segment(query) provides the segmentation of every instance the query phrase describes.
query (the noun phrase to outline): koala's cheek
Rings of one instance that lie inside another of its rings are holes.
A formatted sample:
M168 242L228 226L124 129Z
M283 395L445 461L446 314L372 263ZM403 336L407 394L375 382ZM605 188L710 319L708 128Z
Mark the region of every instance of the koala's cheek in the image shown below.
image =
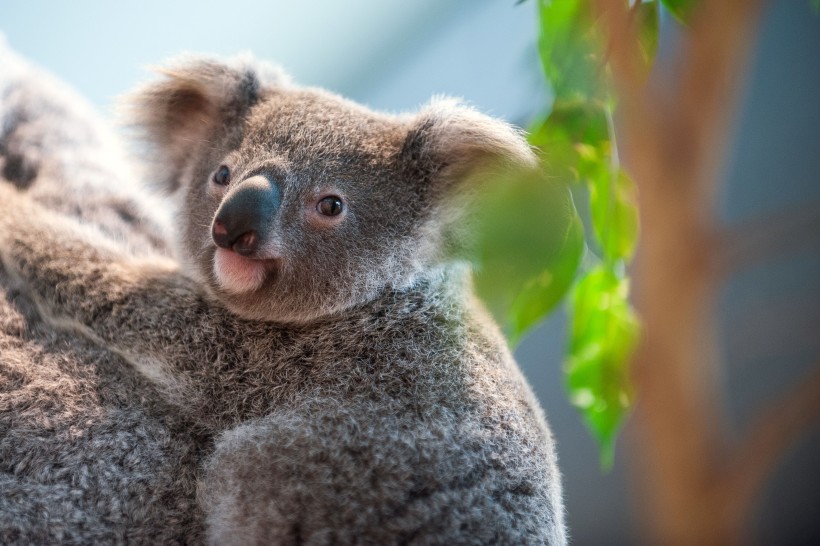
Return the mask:
M250 292L261 287L265 280L267 273L267 268L263 262L247 259L232 251L220 248L214 253L214 275L221 288L228 292L236 294Z

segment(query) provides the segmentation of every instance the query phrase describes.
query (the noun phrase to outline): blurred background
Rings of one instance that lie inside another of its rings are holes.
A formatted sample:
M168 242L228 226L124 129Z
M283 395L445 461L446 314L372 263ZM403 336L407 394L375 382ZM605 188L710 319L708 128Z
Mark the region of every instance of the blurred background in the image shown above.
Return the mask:
M518 4L513 0L360 0L200 1L120 3L86 0L71 2L32 0L0 3L0 28L10 46L74 86L108 117L115 98L149 76L146 67L184 51L224 54L252 51L256 56L280 63L300 83L328 88L374 108L397 112L416 109L436 93L462 97L483 111L527 128L551 97L539 68L536 45L537 25L534 0ZM764 14L738 110L716 216L726 225L740 225L751 219L776 222L796 209L820 205L820 16L806 0L771 2ZM734 431L741 431L758 410L820 363L820 227L814 215L802 234L778 254L735 275L725 284L715 304L722 368L717 371ZM612 472L601 474L596 446L564 394L562 372L567 317L560 310L523 340L515 353L544 406L558 443L570 533L575 544L627 544L640 542L641 515L630 492L636 468L629 458L642 447L635 444L628 423L620 439ZM820 544L820 429L816 426L783 457L756 510L750 534L758 544ZM663 19L659 63L671 57L663 53L677 47L675 24Z

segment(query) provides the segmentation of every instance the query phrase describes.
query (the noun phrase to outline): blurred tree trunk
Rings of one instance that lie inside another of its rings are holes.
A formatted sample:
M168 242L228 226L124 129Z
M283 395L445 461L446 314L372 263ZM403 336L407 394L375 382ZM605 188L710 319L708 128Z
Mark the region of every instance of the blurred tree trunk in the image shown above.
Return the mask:
M814 377L770 407L736 447L730 444L718 385L714 376L717 367L715 345L712 335L713 303L723 275L733 267L726 243L730 239L713 221L713 199L726 150L726 142L763 3L759 0L702 0L680 52L675 80L645 83L640 73L638 52L628 45L637 43L634 26L622 0L598 0L597 7L610 37L610 58L620 98L617 122L627 164L639 188L642 233L634 271L637 307L645 327L633 367L639 398L633 418L636 422L636 466L633 473L640 496L640 509L650 543L656 544L733 544L743 541L747 518L765 480L785 448L820 412L820 378Z

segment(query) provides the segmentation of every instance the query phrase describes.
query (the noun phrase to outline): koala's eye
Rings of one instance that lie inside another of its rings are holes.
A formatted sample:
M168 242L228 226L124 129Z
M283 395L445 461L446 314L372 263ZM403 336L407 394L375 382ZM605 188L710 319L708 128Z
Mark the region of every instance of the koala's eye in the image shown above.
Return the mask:
M213 176L213 182L218 185L225 186L229 184L230 180L230 169L225 165L221 165L216 171Z
M341 213L343 207L341 199L336 196L329 196L321 199L317 205L317 209L322 215L329 216L335 216Z

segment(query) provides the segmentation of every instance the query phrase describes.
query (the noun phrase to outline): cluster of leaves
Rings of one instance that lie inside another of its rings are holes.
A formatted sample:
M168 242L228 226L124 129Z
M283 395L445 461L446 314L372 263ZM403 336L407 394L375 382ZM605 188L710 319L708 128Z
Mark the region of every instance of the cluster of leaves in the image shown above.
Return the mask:
M611 79L605 30L591 0L538 0L540 65L553 91L553 104L530 130L530 143L541 150L546 165L539 173L519 174L492 186L479 206L482 213L476 244L476 289L502 324L512 344L569 296L570 327L566 364L566 384L570 400L577 407L600 447L602 466L611 466L615 438L634 397L627 366L638 338L639 324L628 300L629 282L626 272L636 246L639 229L636 186L621 165L613 119L617 101ZM639 30L639 45L647 72L657 49L660 5L658 0L622 1ZM663 0L664 7L677 18L686 18L695 0ZM573 195L588 201L587 230L574 206Z

